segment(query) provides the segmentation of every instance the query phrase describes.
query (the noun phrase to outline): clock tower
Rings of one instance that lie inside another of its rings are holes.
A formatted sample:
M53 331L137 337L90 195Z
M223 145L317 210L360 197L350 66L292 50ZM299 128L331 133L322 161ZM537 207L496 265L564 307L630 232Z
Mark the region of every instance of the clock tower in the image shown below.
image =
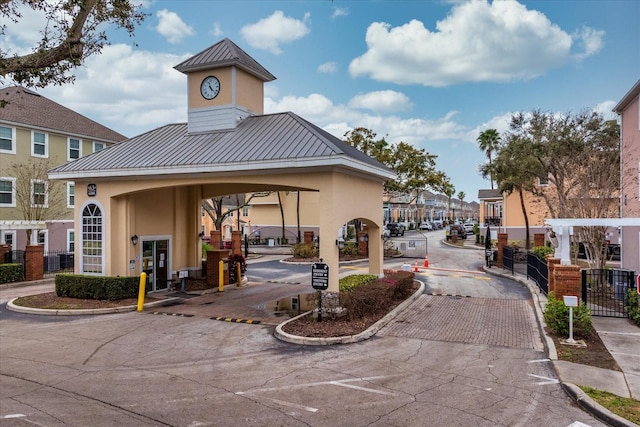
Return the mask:
M239 121L248 116L263 114L264 83L275 80L274 76L234 43L226 38L221 41L177 65L173 68L187 75L188 81L188 133L195 133L234 129Z

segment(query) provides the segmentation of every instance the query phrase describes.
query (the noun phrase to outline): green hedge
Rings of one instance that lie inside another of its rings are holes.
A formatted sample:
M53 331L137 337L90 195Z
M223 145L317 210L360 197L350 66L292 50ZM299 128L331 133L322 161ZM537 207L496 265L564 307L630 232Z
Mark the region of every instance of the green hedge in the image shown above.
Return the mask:
M135 276L125 277L93 276L69 274L58 274L55 278L56 295L60 296L83 299L108 300L117 300L138 297L139 291L139 277Z
M0 283L7 283L23 281L24 279L24 266L19 263L9 263L5 264L0 264Z

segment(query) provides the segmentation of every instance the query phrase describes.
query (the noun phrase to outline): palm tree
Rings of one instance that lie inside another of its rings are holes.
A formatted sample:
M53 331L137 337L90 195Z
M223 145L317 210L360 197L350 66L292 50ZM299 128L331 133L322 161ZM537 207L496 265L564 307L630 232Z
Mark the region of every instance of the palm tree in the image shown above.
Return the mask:
M493 170L492 163L492 154L499 148L500 140L500 136L496 129L488 129L482 132L481 132L477 139L480 149L485 152L488 158L488 162L489 166L488 170L490 175L491 187L492 191L494 188Z
M464 210L463 204L465 196L466 198L466 193L462 191L460 191L457 196L460 201L460 212L463 218L464 218Z

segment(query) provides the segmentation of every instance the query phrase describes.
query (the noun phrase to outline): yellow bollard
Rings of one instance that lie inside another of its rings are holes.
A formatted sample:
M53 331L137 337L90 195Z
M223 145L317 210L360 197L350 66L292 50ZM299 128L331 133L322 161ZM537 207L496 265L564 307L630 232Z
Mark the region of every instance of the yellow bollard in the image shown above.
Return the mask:
M144 298L146 285L146 273L142 272L140 276L139 289L139 294L138 298L137 311L143 311L144 302Z
M224 290L224 262L225 261L221 260L219 262L219 292L223 292Z
M236 266L237 287L241 287L242 280L241 273L241 263L237 261Z

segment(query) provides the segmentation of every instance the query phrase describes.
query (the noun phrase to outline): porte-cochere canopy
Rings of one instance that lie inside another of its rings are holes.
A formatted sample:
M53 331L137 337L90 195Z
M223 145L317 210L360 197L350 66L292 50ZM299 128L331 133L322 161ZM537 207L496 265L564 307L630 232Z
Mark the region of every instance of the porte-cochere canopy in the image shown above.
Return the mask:
M74 181L76 186L76 235L82 240L82 213L88 205L100 207L103 221L101 250L103 270L98 274L113 275L135 275L141 273L142 245L132 245L131 236L167 237L171 248L167 261L173 274L181 270L198 270L200 266L200 201L205 198L229 194L271 190L293 190L314 191L319 193L320 242L321 256L336 274L331 275L329 290L337 290L338 250L334 243L337 229L350 219L360 218L368 225L370 236L379 236L383 220L381 204L384 181L395 177L391 170L325 131L292 113L285 113L245 117L234 129L189 134L186 123L167 125L128 140L104 150L52 169L49 175L51 179ZM382 243L380 239L370 238L370 273L382 274ZM91 250L90 265L95 266L96 241L81 242L76 247ZM76 257L76 272L83 272L83 258L89 266L89 255Z

